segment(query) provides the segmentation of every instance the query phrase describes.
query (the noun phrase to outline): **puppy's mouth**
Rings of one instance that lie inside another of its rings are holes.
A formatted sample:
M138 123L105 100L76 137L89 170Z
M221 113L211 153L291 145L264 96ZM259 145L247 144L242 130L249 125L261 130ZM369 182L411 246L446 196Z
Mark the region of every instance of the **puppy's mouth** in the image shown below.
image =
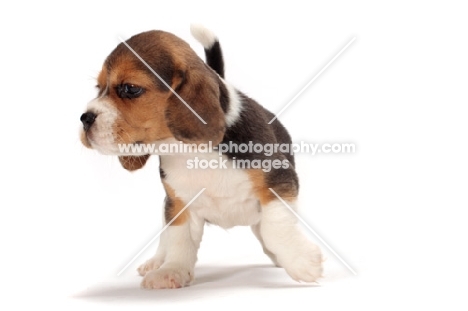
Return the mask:
M175 144L180 143L173 137L169 137L161 138L157 137L149 139L144 135L148 129L140 129L134 126L130 125L134 132L123 131L122 124L125 120L119 117L118 113L105 106L99 106L101 112L94 107L83 114L80 119L83 124L80 137L82 144L88 148L93 149L104 155L131 156L141 156L151 154L172 154L171 150L166 146L169 144ZM119 122L120 126L115 123Z
M120 156L125 155L134 155L136 156L146 154L148 153L143 150L146 150L146 142L142 139L137 139L133 141L125 143L123 142L119 143L114 134L113 126L109 127L99 122L99 115L92 119L93 124L88 124L84 116L81 117L83 124L83 126L81 130L80 139L83 145L88 148L93 149L104 155L116 155Z
M146 143L142 140L137 140L133 142L129 143L119 143L115 142L113 135L109 133L105 134L99 132L93 126L87 130L83 128L81 132L81 140L82 144L88 148L93 149L104 155L131 156L138 156L145 155L151 152L150 148L148 148Z
M119 155L119 146L115 142L115 140L112 131L103 129L95 123L91 125L83 125L81 132L80 139L83 145L88 148L96 150L101 154L110 155Z
M106 139L106 137L95 133L95 131L91 128L86 131L83 129L81 133L81 141L84 146L88 148L96 150L100 153L106 155L120 155L118 145L117 145L110 141L114 139Z

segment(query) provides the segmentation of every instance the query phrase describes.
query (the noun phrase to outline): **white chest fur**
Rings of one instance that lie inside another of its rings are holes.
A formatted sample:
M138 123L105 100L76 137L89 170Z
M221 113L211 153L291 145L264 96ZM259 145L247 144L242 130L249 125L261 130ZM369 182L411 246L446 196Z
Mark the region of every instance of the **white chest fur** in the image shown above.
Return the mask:
M232 168L232 163L225 156L220 159L217 153L211 154L183 155L175 155L161 156L161 167L164 171L166 175L165 182L175 190L175 194L187 203L198 193L204 188L206 188L202 194L191 204L189 208L191 215L202 218L209 222L220 226L224 228L228 228L239 225L252 225L260 222L261 212L260 205L253 192L252 184L244 170ZM187 168L187 161L193 160L196 156L200 160L205 160L209 161L214 160L227 160L225 167L213 169L211 168Z

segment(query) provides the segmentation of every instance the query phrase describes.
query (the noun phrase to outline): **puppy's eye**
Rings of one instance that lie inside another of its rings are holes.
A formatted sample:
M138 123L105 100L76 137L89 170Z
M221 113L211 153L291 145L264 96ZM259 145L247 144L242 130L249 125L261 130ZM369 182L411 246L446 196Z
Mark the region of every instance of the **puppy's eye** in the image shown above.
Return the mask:
M131 84L121 84L116 87L116 91L118 96L121 98L126 98L131 99L136 98L143 94L145 90L141 87Z

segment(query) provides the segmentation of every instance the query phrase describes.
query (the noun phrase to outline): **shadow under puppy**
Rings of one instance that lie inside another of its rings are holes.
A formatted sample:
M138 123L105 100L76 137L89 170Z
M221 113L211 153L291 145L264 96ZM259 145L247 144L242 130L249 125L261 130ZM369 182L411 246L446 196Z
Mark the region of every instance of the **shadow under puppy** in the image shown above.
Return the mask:
M104 154L118 156L123 167L130 171L142 168L150 156L147 150L134 148L132 152L123 153L120 147L125 144L132 147L150 144L157 146L165 143L227 146L280 144L291 145L291 137L278 120L268 124L274 115L256 102L233 87L224 80L224 63L219 41L212 32L201 26L191 26L192 35L204 46L207 63L200 59L187 43L170 33L162 31L148 31L134 36L117 46L107 58L97 79L98 96L88 104L86 112L81 116L83 127L80 138L83 144ZM299 186L292 153L275 150L267 154L250 150L243 152L235 147L204 153L186 153L160 154L160 175L166 194L164 206L164 224L171 223L161 235L160 243L156 255L139 267L137 272L144 277L141 285L145 288L177 288L188 286L194 279L194 268L205 222L228 228L239 225L250 227L266 253L277 266L283 267L295 281L315 282L322 274L322 257L320 249L309 241L299 229L295 216L278 198L275 193L295 209ZM225 164L214 168L193 167L194 159L207 161L220 160ZM252 165L270 163L269 169ZM196 196L188 208L183 208ZM243 161L240 168L236 161Z

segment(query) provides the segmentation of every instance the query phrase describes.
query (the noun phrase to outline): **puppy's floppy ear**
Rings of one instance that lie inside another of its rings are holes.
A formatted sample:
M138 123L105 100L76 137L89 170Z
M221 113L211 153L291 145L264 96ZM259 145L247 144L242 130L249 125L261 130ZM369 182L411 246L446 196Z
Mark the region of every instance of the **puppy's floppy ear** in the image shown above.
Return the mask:
M214 72L205 66L200 68L194 67L187 70L178 71L173 78L172 85L173 89L206 123L205 125L178 97L173 94L169 97L165 113L167 125L175 138L187 143L206 143L211 140L214 146L222 141L225 130L225 120L223 111L221 107L220 100L219 79Z
M121 164L124 168L130 171L133 171L141 168L145 165L147 161L150 156L148 153L147 155L139 156L120 156L118 157Z

